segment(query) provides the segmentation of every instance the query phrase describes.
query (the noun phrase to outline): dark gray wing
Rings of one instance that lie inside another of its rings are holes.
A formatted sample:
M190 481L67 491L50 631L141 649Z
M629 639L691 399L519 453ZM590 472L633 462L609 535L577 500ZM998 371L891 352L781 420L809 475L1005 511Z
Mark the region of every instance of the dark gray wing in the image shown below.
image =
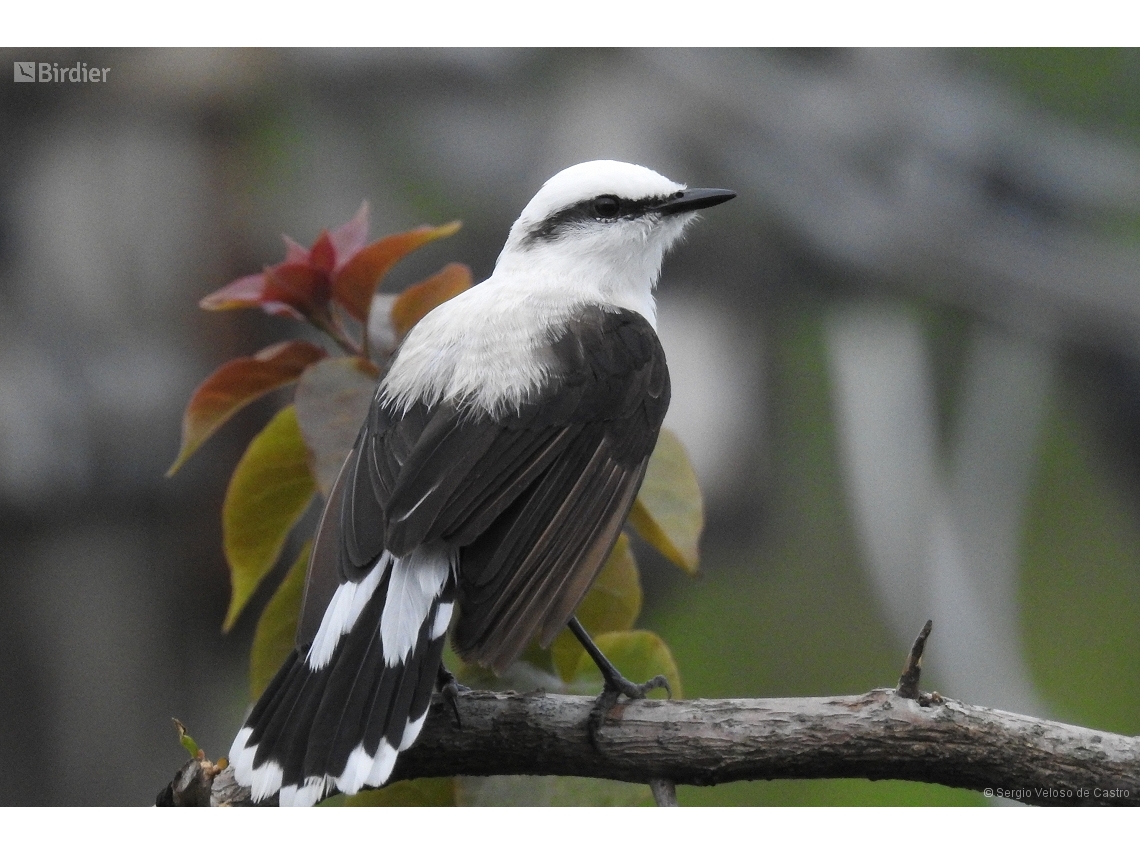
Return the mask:
M500 670L513 661L537 631L548 643L570 617L604 562L634 501L668 405L669 381L663 352L651 325L638 313L589 308L572 321L550 346L552 377L547 386L516 410L500 417L446 402L429 408L419 402L400 415L377 399L334 489L317 535L298 637L299 647L311 643L331 594L341 581L361 579L384 549L403 556L422 543L442 540L461 547L458 600L461 614L453 639L460 654Z
M554 345L559 362L564 368L559 401L548 405L568 434L557 456L462 553L459 596L460 618L453 635L457 651L499 671L514 661L537 632L545 645L562 629L592 583L613 546L636 497L669 402L669 380L663 351L649 323L637 313L621 312L586 319Z

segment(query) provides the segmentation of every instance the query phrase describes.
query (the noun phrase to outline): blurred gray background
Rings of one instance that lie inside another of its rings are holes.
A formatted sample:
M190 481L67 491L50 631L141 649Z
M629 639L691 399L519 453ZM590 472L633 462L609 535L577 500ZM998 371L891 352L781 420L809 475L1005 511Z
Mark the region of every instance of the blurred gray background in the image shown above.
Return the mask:
M296 333L289 322L250 312L207 314L196 307L201 296L282 257L282 231L306 245L370 200L374 235L462 218L462 232L403 261L386 282L395 291L454 260L488 275L511 222L543 180L570 163L604 157L639 162L690 185L731 187L739 199L706 215L667 263L659 292L661 330L675 384L670 424L688 445L708 500L702 575L695 581L644 553L645 625L661 633L678 657L686 696L846 694L892 683L923 620L934 618L923 686L960 699L1122 732L1140 732L1140 165L1140 52L1123 50L94 50L0 49L2 75L18 60L111 68L107 84L0 83L0 756L0 804L148 804L184 759L169 718L180 717L210 756L224 754L248 704L246 656L255 620L251 610L228 637L219 632L229 593L218 518L227 474L274 405L257 404L223 429L172 480L162 477L177 452L182 409L192 389L216 364ZM920 785L839 781L755 783L681 792L682 804L978 803L972 795Z

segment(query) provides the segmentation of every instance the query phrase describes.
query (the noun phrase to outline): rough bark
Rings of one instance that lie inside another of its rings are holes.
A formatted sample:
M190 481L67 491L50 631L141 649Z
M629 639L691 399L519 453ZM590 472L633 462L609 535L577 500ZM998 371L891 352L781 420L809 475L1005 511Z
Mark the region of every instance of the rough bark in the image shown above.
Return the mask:
M910 780L970 789L1037 805L1140 805L1140 739L979 707L931 695L904 699L893 689L879 689L859 696L775 699L639 700L615 706L591 739L588 724L594 700L590 697L470 691L457 698L463 727L457 726L453 713L436 700L417 744L399 758L392 780L453 775L571 775L647 783L711 785L740 780L800 778L857 778ZM231 772L192 760L159 797L164 804L249 804L249 791L235 785Z

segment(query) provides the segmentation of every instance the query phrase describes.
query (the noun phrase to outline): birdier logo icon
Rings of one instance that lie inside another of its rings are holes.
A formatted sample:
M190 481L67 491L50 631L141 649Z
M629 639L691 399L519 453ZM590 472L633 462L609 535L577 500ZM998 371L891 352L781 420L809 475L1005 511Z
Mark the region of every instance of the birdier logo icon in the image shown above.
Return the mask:
M111 67L88 66L88 62L78 61L70 66L62 66L58 63L15 61L14 66L14 81L63 84L68 83L75 84L108 83Z

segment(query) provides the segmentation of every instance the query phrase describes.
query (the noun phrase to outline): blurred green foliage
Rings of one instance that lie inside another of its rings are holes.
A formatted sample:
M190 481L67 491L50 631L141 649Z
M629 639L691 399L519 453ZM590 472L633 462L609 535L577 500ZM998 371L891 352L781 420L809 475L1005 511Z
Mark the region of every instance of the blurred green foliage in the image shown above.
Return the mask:
M1010 48L968 51L970 62L1005 85L1011 87L1030 103L1095 133L1112 135L1132 145L1140 140L1140 49L1116 48ZM1094 226L1106 234L1114 234L1128 240L1140 238L1140 218L1126 211L1108 213L1100 212Z
M832 695L854 693L894 683L906 651L890 638L865 579L846 510L832 417L821 318L815 310L803 309L780 319L773 355L772 512L767 546L758 551L709 551L697 584L677 587L674 598L652 612L645 623L668 638L691 697ZM1022 631L1033 679L1057 719L1121 733L1140 732L1140 666L1133 653L1140 648L1140 625L1135 616L1140 597L1140 525L1134 504L1115 476L1104 446L1079 409L1083 400L1070 377L1061 379L1050 399L1027 514L1021 559ZM681 804L853 805L982 804L979 794L905 782L832 781L744 782L712 788L680 788ZM927 658L937 658L937 628Z
M1112 48L1007 48L970 51L970 56L973 61L1041 107L1083 125L1101 130L1111 130L1135 136L1140 131L1140 50L1116 47Z
M769 545L755 553L741 551L707 553L698 583L676 587L674 599L647 617L646 624L669 640L690 697L775 697L855 694L896 682L907 652L893 645L860 568L854 536L848 523L832 418L821 314L811 308L790 311L774 325L771 438L774 450ZM938 786L896 782L820 780L805 781L742 782L709 788L681 787L677 796L682 805L769 805L982 804L980 795Z
M1040 474L1032 495L1022 558L1022 593L1024 636L1033 679L1059 719L1114 732L1132 734L1140 732L1140 667L1135 654L1140 648L1140 620L1136 619L1140 595L1140 529L1134 504L1110 473L1110 461L1104 457L1089 426L1081 421L1073 394L1061 392L1047 421L1039 460Z
M680 587L648 613L645 624L668 638L691 697L826 695L854 693L894 683L906 653L889 635L863 573L841 478L822 328L827 301L818 294L783 307L767 326L770 377L769 400L770 483L760 485L768 495L761 548L755 551L708 548L697 585ZM1140 647L1140 508L1123 486L1112 451L1095 431L1076 374L1062 372L1049 396L1021 548L1021 632L1035 685L1057 719L1121 733L1140 733L1140 664L1134 654ZM1040 106L1089 128L1140 137L1140 52L1132 50L1009 49L965 52L965 60ZM983 805L981 795L931 785L853 780L746 782L710 788L680 787L682 805ZM928 325L943 428L953 421L958 369L974 323L959 311L929 304L912 307ZM1136 239L1138 223L1100 222L1092 226ZM938 656L937 626L927 652L928 662Z

